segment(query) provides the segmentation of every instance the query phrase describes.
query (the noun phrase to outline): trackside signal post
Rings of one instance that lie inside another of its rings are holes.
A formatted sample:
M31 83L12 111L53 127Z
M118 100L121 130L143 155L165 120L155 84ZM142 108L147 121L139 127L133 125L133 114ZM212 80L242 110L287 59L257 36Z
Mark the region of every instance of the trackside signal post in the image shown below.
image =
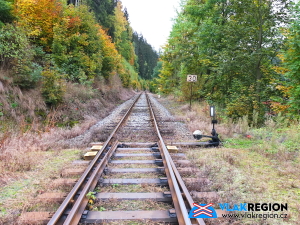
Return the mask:
M212 118L212 122L213 126L211 134L212 136L212 141L214 142L218 142L219 145L220 139L219 141L218 135L215 129L215 124L217 124L218 120L217 122L215 110L215 106L210 106L210 115Z
M193 134L193 137L198 140L199 140L203 137L207 137L212 139L208 142L208 145L217 146L220 144L220 141L218 137L218 134L215 129L215 125L218 122L216 118L215 108L214 106L210 106L210 115L212 118L212 122L213 126L211 134L212 136L203 135L201 131L200 130L196 130Z
M187 75L187 82L190 82L190 104L189 108L191 111L191 106L192 102L191 104L192 100L192 86L194 82L197 82L197 75Z

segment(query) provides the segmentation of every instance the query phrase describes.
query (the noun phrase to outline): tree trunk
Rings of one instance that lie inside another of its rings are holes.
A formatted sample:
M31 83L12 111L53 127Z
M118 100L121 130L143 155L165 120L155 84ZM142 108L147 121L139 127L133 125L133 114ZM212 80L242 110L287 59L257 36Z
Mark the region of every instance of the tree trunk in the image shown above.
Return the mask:
M256 51L259 54L258 59L255 70L256 80L256 98L257 102L260 102L261 88L261 84L262 74L260 66L261 68L261 63L263 56L262 51L263 33L263 23L264 23L261 12L261 0L259 1L258 16L259 28L258 39L258 43Z

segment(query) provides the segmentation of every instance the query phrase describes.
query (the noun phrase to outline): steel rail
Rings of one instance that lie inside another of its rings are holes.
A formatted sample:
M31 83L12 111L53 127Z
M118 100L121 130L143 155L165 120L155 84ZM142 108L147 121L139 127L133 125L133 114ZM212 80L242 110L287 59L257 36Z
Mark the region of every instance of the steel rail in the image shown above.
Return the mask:
M161 156L163 160L163 164L165 165L165 171L167 178L174 206L176 213L177 218L179 225L185 225L186 223L185 219L184 218L184 214L186 214L181 208L179 201L180 201L179 198L178 194L176 191L175 186L177 182L171 174L172 173L172 169L168 163L168 158L167 158L163 149L163 142L162 144L160 140L159 143L159 147L161 154Z
M177 169L175 164L172 159L169 153L170 152L167 152L167 156L170 160L171 165L173 169L174 173L181 188L185 197L189 204L192 210L193 206L194 208L193 204L194 202L187 188L182 179L180 174ZM195 218L198 224L201 225L205 225L205 223L203 219L201 218Z
M87 193L95 188L98 182L98 180L103 171L104 170L109 159L112 155L116 149L118 145L118 141L115 141L108 152L106 153L104 157L93 172L88 181L82 190L79 196L63 224L65 225L70 224L78 224L84 211L89 199L86 196Z
M50 220L47 225L54 225L61 221L60 220L67 208L70 203L74 198L76 194L79 190L84 184L88 175L89 174L90 174L92 170L95 166L101 155L108 146L115 134L121 126L125 121L129 115L137 101L140 98L141 94L139 94L134 101L130 107L120 121L100 150L95 157L91 162L87 168L68 195L55 213ZM76 209L73 207L71 211L68 215L66 220L70 221L69 220L74 213L80 213L78 208ZM86 193L81 192L81 193L77 200L80 198L81 200L85 198ZM77 223L73 221L69 223L64 223L64 225L71 224L76 224L80 221L78 219ZM78 206L77 201L75 203L77 208ZM81 213L83 212L82 208L80 211L82 211Z
M158 136L160 145L162 148L162 158L164 154L167 169L166 167L166 172L169 172L171 180L172 185L170 185L170 188L174 189L176 195L172 194L172 196L174 203L178 202L179 207L175 207L177 217L178 216L179 216L178 221L180 225L192 225L190 218L188 216L188 211L184 202L180 188L177 181L171 164L170 161L172 161L168 155L168 151L165 145L162 137L159 130L155 115L152 106L149 96L146 94L147 99L149 106L151 117L152 117L156 132ZM171 191L171 193L174 193L172 190Z

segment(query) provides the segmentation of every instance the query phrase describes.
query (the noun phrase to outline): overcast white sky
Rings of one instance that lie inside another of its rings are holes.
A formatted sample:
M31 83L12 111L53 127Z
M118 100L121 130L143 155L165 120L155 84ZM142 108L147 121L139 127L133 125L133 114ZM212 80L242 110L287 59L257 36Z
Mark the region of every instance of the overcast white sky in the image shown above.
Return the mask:
M126 7L129 15L129 20L132 28L140 34L142 34L149 44L153 46L157 51L165 44L172 28L173 23L172 19L176 18L176 9L179 10L180 0L121 0L123 7Z

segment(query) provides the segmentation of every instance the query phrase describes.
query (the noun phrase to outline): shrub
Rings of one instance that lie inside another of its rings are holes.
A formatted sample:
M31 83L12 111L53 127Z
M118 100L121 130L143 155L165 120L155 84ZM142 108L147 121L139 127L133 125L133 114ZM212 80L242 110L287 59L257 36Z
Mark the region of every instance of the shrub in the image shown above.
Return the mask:
M58 104L63 102L64 88L63 79L61 75L55 70L48 68L42 72L43 80L42 94L45 99L45 102L51 106L57 106Z
M111 42L113 41L111 39L102 28L99 28L99 34L102 44L103 64L101 71L101 75L105 78L108 79L112 72L117 70L118 67L120 67L121 60L121 56L120 55L116 49L115 44Z
M15 18L11 12L12 11L12 7L11 3L8 2L4 0L0 0L0 28L5 24L3 23L8 23L12 22Z
M141 87L141 85L138 80L138 75L133 66L129 63L123 58L122 59L122 63L120 67L119 69L118 67L118 72L120 76L123 86L126 87L134 86L134 88L136 88L140 89Z
M28 50L29 44L28 40L25 34L22 29L12 26L14 25L6 24L0 31L0 64L2 69L8 69L12 67L12 61L20 59L25 58L26 52Z
M93 15L89 12L87 7L83 5L75 8L72 4L64 11L63 19L62 17L61 22L54 27L53 53L53 57L56 64L66 75L66 78L70 81L81 83L85 83L90 80L93 80L96 74L100 74L102 66L102 58L101 47L102 43L98 32L99 26L97 26Z
M0 31L1 32L0 39L0 65L2 69L8 71L12 77L13 83L23 88L33 88L40 78L41 67L39 65L32 62L36 53L30 44L23 30L10 24L6 24Z

